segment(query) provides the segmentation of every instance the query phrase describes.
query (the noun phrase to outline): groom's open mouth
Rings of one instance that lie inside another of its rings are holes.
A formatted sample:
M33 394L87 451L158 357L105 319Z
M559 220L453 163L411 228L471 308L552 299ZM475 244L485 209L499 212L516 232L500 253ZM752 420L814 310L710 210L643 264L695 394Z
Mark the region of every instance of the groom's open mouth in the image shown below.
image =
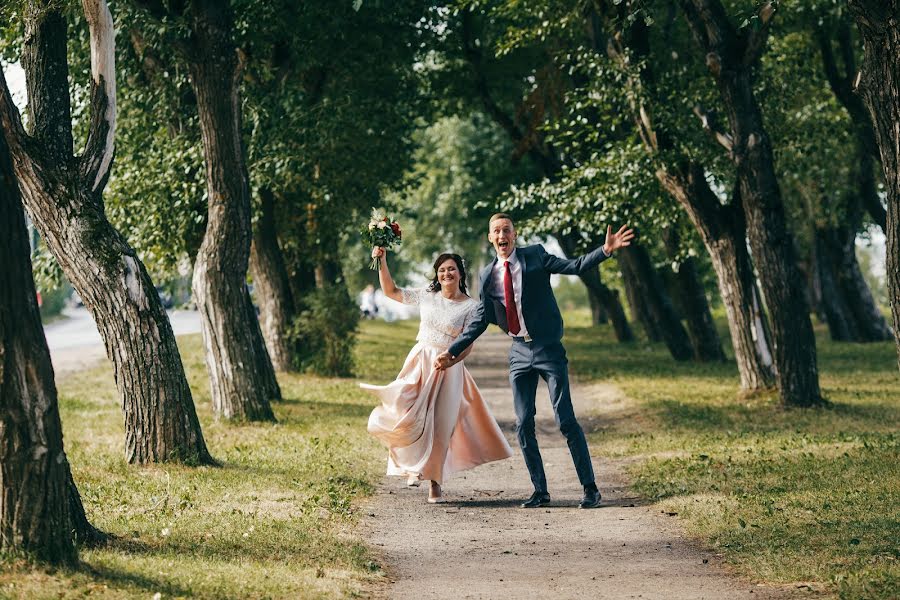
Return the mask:
M505 249L509 247L509 242L507 241L498 241L498 248L503 249Z

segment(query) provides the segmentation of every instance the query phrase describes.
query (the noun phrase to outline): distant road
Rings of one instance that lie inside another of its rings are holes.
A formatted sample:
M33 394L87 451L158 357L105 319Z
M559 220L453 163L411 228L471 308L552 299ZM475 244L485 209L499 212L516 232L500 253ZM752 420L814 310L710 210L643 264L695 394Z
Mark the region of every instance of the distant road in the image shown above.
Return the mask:
M45 333L56 375L61 376L93 365L105 358L105 351L100 334L87 309L83 308L67 309L63 312L65 318L45 326ZM200 319L197 311L175 310L167 312L175 334L182 335L200 332Z

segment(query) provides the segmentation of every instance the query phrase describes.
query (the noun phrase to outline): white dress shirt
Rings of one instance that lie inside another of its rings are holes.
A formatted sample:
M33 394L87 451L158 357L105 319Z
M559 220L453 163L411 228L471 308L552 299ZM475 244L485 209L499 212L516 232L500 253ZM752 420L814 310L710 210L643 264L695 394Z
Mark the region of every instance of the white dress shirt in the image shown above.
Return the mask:
M492 293L500 298L505 307L504 281L505 273L505 263L509 261L513 285L513 289L518 316L520 326L520 330L517 334L508 333L513 337L524 337L529 335L523 314L522 295L522 264L518 259L515 248L506 261L498 257L497 262L493 269L492 276Z

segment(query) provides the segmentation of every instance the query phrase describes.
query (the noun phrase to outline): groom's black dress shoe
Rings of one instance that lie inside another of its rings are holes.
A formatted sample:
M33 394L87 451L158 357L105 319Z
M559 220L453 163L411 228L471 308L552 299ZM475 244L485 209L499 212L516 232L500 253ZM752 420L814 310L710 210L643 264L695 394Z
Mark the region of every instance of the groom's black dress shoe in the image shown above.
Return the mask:
M599 507L601 503L601 495L596 486L585 487L584 495L579 507L583 509Z
M522 508L535 508L547 505L550 501L550 495L545 492L534 492L529 499L522 504L521 505Z

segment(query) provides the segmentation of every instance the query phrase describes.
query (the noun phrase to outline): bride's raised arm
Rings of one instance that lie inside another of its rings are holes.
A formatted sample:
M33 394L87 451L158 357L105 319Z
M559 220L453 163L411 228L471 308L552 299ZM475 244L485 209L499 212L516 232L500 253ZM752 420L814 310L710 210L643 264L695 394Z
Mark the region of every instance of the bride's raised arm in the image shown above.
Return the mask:
M379 272L379 281L382 291L387 297L399 302L403 301L401 290L396 285L390 273L386 257L387 253L384 248L375 246L372 250L372 258L381 258Z

